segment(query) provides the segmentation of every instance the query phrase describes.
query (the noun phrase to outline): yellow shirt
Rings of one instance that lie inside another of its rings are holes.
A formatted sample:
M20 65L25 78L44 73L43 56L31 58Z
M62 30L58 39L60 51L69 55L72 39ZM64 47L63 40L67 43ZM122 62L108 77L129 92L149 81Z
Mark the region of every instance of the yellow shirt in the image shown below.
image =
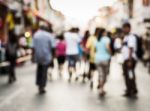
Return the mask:
M95 46L96 40L97 40L95 36L90 36L86 44L86 48L89 49L90 57L90 62L93 63L95 62Z
M12 13L8 13L6 18L6 22L9 24L8 28L9 26L9 30L11 30L15 28L15 23L14 22Z

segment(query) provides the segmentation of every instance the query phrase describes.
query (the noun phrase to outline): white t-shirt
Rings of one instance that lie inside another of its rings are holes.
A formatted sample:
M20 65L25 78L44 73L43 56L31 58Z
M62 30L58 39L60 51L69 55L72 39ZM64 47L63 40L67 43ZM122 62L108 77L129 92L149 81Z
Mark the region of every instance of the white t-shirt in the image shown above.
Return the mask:
M137 59L136 53L137 49L137 41L136 37L132 34L130 34L126 36L125 37L123 41L123 45L124 43L122 50L123 59L125 60L129 59L129 52L130 54L129 50L130 52L129 48L133 48L133 52L132 57L135 59Z
M79 52L78 45L80 41L80 37L79 34L70 32L66 32L64 35L66 43L67 48L66 49L66 54L69 55L75 55L79 54Z
M115 49L121 49L122 46L122 42L120 38L116 38L115 41L114 45Z

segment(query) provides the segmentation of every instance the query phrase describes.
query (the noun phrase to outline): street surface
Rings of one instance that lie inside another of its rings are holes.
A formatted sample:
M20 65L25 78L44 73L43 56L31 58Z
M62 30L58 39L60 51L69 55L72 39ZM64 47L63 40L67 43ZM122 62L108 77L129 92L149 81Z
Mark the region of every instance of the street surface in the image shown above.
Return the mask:
M150 111L150 76L147 71L140 62L139 64L138 64L136 72L137 72L137 81L139 92L138 96L139 97L130 99L122 96L124 92L125 88L120 65L114 62L113 62L111 66L111 72L109 76L108 75L108 80L105 88L107 92L107 94L105 98L99 98L97 93L96 88L92 91L90 90L88 81L85 85L79 80L79 82L73 82L69 84L66 79L59 79L55 70L53 76L53 81L48 81L47 88L46 87L47 93L44 95L39 95L37 91L37 87L35 85L35 76L36 66L30 63L28 63L24 66L22 67L18 67L16 71L17 73L17 77L18 81L15 83L11 85L7 84L7 76L0 76L0 111ZM96 83L95 82L95 87L96 87Z

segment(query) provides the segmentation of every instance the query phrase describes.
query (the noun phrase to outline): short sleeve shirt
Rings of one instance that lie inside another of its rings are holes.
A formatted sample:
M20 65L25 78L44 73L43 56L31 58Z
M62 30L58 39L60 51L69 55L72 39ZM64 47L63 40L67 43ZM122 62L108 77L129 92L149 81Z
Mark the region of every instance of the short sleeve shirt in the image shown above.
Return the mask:
M130 52L129 53L131 47L133 50L132 58L133 57L135 59L137 59L136 53L137 49L137 42L136 37L132 34L130 34L126 36L125 37L123 41L123 45L124 44L122 49L122 53L124 60L130 59L129 58L129 54Z
M111 56L109 52L107 47L110 43L111 42L109 38L107 37L102 37L100 41L97 41L95 45L96 49L96 53L95 62L97 63L106 61L110 60Z
M80 36L76 33L66 32L64 35L66 43L66 55L78 55L79 54L78 45L80 41Z
M95 36L90 36L88 40L87 39L86 48L89 49L90 57L90 62L93 63L95 62L95 44L97 40Z
M39 63L40 64L46 65L50 63L52 59L52 55L51 51L53 47L54 49L56 45L56 42L53 35L52 34L42 30L40 30L36 32L33 38L33 47L35 51L35 62Z

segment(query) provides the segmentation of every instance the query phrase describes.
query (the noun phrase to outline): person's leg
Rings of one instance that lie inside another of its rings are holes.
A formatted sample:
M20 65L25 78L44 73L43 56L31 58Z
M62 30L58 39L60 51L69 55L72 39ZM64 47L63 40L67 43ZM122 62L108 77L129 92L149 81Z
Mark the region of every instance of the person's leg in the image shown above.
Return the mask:
M68 69L69 77L68 82L71 82L72 74L72 58L69 54L67 57L68 63Z
M45 92L43 86L42 87L43 79L42 75L43 69L43 68L41 64L38 64L37 67L37 72L36 79L36 83L39 89L39 93L41 94Z
M15 61L13 59L11 62L10 60L9 73L9 81L7 82L11 83L15 81L16 81L15 66Z
M82 61L79 56L80 55L74 55L73 58L73 69L76 75L74 76L76 76L75 81L78 81L79 78L82 73L81 69L82 71L81 65Z
M60 56L57 57L58 65L58 70L59 76L61 79L61 75L62 65L62 57Z
M38 65L38 69L37 78L37 84L39 87L39 93L42 94L46 92L45 89L47 81L47 76L48 66L46 65Z
M100 64L101 72L102 77L101 75L100 88L100 95L103 96L105 95L104 86L106 82L108 73L109 73L109 61L105 61L107 62L103 62Z
M36 79L36 85L39 86L40 86L41 81L41 77L42 67L40 64L37 64Z
M8 83L12 83L13 81L12 77L13 75L13 68L11 63L10 62L9 71Z
M88 78L90 81L90 88L93 89L93 78L96 67L97 66L93 63L90 63L89 74L88 73Z
M127 65L127 61L126 60L123 64L123 73L126 87L126 91L124 95L125 96L131 95L130 94L130 83L129 74L129 70Z
M52 75L54 67L54 59L50 62L49 67L49 72L48 76L49 80L52 80Z
M98 77L98 87L96 88L100 89L101 88L102 76L102 69L101 64L97 64Z
M136 61L132 61L134 62L134 65L132 71L133 75L132 84L132 92L133 94L137 94L138 92L136 82L136 78L135 71L136 65Z

